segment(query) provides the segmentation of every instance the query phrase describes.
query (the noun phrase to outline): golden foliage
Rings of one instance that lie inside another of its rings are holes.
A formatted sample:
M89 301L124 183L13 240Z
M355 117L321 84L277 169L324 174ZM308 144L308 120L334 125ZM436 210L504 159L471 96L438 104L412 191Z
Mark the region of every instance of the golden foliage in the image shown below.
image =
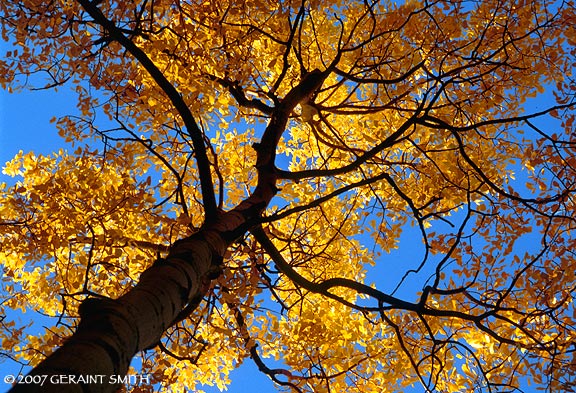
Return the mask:
M211 175L219 211L230 211L251 196L265 173L277 180L278 193L253 227L263 226L262 239L248 234L229 247L223 271L199 306L167 331L158 349L142 353L142 368L166 391L196 390L204 384L226 388L230 371L250 356L257 362L278 361L280 367L261 367L276 383L294 391L347 392L399 391L419 383L431 391L496 391L517 388L528 381L556 392L576 387L573 353L576 337L574 238L576 159L574 120L575 7L573 1L406 1L401 4L385 1L162 0L147 2L6 0L0 4L1 35L15 46L0 63L0 85L17 90L31 74L42 72L49 76L45 88L71 84L77 93L80 116L57 119L61 137L77 146L73 152L62 150L48 157L20 152L2 171L14 179L0 186L0 258L3 268L2 308L45 313L60 324L39 337L22 338L22 332L6 319L0 331L3 350L32 365L61 342L77 322L79 303L88 296L118 297L130 289L144 270L175 241L198 230L210 208L202 187ZM274 133L275 167L269 173L256 166L264 136ZM321 86L295 103L286 103L314 71L322 74ZM186 110L199 126L191 130ZM203 175L201 165L206 163L212 172ZM286 127L274 121L285 115ZM99 13L114 29L97 18Z

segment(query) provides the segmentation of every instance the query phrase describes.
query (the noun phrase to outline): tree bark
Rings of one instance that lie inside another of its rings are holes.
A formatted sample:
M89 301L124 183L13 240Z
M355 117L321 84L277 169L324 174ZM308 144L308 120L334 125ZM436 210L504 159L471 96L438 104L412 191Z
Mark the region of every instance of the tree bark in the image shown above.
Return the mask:
M175 322L187 304L200 300L208 291L211 279L219 274L222 257L228 242L214 230L204 229L190 237L176 242L171 248L168 256L155 262L153 266L143 272L137 285L119 299L86 299L79 308L81 320L75 333L58 349L37 366L21 383L15 385L9 392L113 392L121 386L115 382L116 376L125 376L132 358L138 351L155 346L166 329Z

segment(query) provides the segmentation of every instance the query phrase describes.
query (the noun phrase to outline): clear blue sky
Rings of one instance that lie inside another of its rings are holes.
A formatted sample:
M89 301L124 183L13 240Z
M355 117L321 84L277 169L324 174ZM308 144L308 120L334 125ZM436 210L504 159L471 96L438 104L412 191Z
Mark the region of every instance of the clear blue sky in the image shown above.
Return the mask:
M13 94L0 90L0 168L20 150L47 154L65 146L63 141L58 135L55 126L49 122L52 117L76 113L74 95L64 88L56 93L52 90L31 92L25 91ZM250 392L276 392L273 383L257 370L251 361L247 360L245 364L231 375L232 383L228 390L235 393ZM19 366L9 361L4 361L0 366L0 377L10 373L18 373ZM398 269L405 270L405 265L398 263L386 264L387 273L391 275L391 270ZM403 254L403 258L407 258L415 263L419 262L420 254L412 255ZM13 180L0 173L0 182L12 182ZM218 392L216 388L204 387L207 393ZM7 44L0 42L0 53L4 52L3 47ZM9 388L0 383L1 391ZM30 317L31 313L23 316Z
M47 154L66 146L59 136L55 127L49 120L54 116L60 116L76 112L74 97L67 89L61 89L56 93L52 91L25 91L13 94L0 90L0 168L20 150ZM232 373L231 377L232 383L227 391L234 393L253 392L271 393L278 391L266 376L259 372L251 360L247 359L243 365ZM401 245L403 254L387 256L387 261L381 261L380 269L385 266L387 276L401 276L406 269L404 262L418 263L421 256L417 247L406 247L411 254L405 252ZM20 366L7 360L0 364L0 377L18 372ZM422 288L422 281L411 279L420 285L405 288L404 295ZM415 240L408 232L401 243L407 246ZM207 386L202 388L208 393L220 392L216 387L212 388ZM0 173L0 182L11 182L14 180ZM4 391L9 387L0 382L0 391ZM422 273L419 278L425 279L428 273ZM29 313L22 316L28 318L33 315ZM409 391L420 392L420 388ZM382 286L381 289L390 289ZM391 260L396 262L386 263Z
M20 150L46 154L56 151L60 148L67 146L59 136L55 126L50 121L51 117L75 113L75 96L66 88L62 88L55 92L53 90L25 91L10 94L0 88L0 167L4 166L5 162L9 160ZM231 376L232 383L227 391L234 393L251 392L276 392L274 385L265 375L259 372L251 360L247 359L241 367L235 370ZM387 275L400 276L405 269L403 263L387 264ZM18 373L19 366L9 361L0 364L1 374ZM0 182L12 182L15 180L0 173ZM220 392L217 388L203 387L207 393ZM415 262L420 260L421 255L413 255ZM29 319L33 315L29 313L22 316Z

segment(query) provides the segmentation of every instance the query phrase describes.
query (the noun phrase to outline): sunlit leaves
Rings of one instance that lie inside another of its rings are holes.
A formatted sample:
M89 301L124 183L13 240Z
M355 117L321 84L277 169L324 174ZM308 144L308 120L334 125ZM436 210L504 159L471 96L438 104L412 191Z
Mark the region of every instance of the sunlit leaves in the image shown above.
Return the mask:
M94 2L94 6L134 43L172 85L198 123L199 130L190 129L156 78L75 2L55 1L47 4L27 0L0 4L3 36L13 45L0 63L0 84L12 90L26 83L27 76L42 71L49 85L71 84L78 95L78 116L55 119L61 135L78 150L45 157L22 152L2 167L11 182L0 187L0 226L6 291L14 295L3 304L12 309L34 309L74 324L77 304L87 295L117 296L130 289L145 268L174 241L198 230L204 216L198 169L199 148L205 148L220 211L230 211L255 192L258 181L257 154L265 127L277 137L275 168L265 168L278 192L258 222L295 275L291 276L249 235L237 238L224 257L224 268L199 306L165 333L162 349L143 354L143 369L153 374L163 390L200 389L203 383L225 389L229 371L255 352L265 360L279 361L279 380L303 391L396 391L417 384L440 391L514 389L529 379L552 390L573 388L574 288L575 135L573 106L574 6L571 2L525 1L349 2L333 1L212 1ZM326 73L321 86L286 110L284 99L313 71ZM47 353L64 331L22 341ZM317 291L324 281L341 278L365 284L364 292L343 285ZM388 288L397 298L380 302L365 288ZM10 344L22 336L8 323L2 332ZM279 112L288 119L286 129L275 129ZM400 252L421 250L419 260ZM404 296L415 303L394 302ZM544 92L546 101L532 100ZM410 230L418 235L403 241Z

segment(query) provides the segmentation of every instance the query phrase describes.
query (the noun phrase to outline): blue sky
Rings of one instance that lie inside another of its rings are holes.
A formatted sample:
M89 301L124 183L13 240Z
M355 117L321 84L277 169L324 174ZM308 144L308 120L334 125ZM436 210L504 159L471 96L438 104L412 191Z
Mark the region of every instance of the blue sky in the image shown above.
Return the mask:
M56 128L49 119L76 112L74 95L66 88L61 88L57 93L52 90L30 92L26 91L10 94L0 89L0 168L20 150L33 151L38 154L48 154L62 147L66 147L63 141L58 135ZM259 372L251 361L247 360L245 364L231 375L232 383L228 390L232 392L276 392L272 382ZM19 369L18 365L6 361L0 364L1 376L11 373L17 373ZM410 249L413 254L402 254L404 259L417 264L421 256L418 250ZM387 273L394 269L398 269L398 275L407 268L401 262L386 265ZM0 173L0 182L11 182L15 180ZM207 393L218 392L216 388L204 387ZM3 46L7 45L0 42L0 53L4 53ZM404 239L408 245L411 239ZM392 255L388 260L395 260ZM426 279L424 272L421 278ZM409 293L411 288L405 288ZM23 316L29 317L30 313Z
M48 154L66 146L64 142L58 135L56 128L49 120L54 116L60 116L76 112L74 96L67 88L62 88L57 92L51 91L26 91L10 94L0 89L0 167L20 150ZM266 376L259 372L251 360L247 359L243 365L232 373L231 377L232 383L229 387L228 392L238 393L255 391L260 392L276 392L274 385ZM400 277L406 269L406 265L417 265L422 257L421 252L418 247L408 247L408 251L383 257L379 262L380 269L385 266L387 276L394 275ZM19 365L9 361L0 364L1 376L18 373ZM413 300L415 286L403 286L398 295L406 296L407 300ZM413 244L417 233L413 230L407 231L401 240L404 245ZM426 280L430 272L423 272L416 276L412 276L410 281L420 283L416 287L422 288L422 282ZM15 180L0 173L0 182L12 182ZM220 392L216 387L202 387L208 393ZM33 315L29 313L21 316L28 319ZM371 271L374 276L379 275L378 271ZM409 391L420 391L418 388Z
M21 150L25 152L32 151L37 154L49 154L61 148L70 148L58 134L56 127L50 121L54 116L58 117L76 113L75 100L75 95L67 86L56 90L39 90L33 91L23 90L16 93L9 93L0 89L0 168L16 154ZM228 391L233 393L254 391L263 392L276 392L273 382L260 372L250 359L246 359L241 367L233 371L230 377L232 383L229 387ZM392 255L381 261L380 270L385 266L387 276L401 277L406 268L406 263L412 267L417 266L423 256L418 247L408 247L409 252L403 252L401 257L397 255ZM418 279L411 275L411 282L421 283L415 286L403 287L398 295L406 295L413 301L416 290L421 289L421 284L428 277L429 272L418 275ZM8 361L0 363L1 377L7 374L17 374L20 368L18 364ZM407 230L403 240L413 243L415 229L411 231ZM5 175L0 172L0 182L12 183L16 180ZM31 332L40 330L43 325L54 323L54 320L43 321ZM208 393L220 392L217 388L207 386L202 388ZM377 269L373 269L371 273L376 281L382 272ZM30 313L19 316L23 323L34 315ZM393 286L381 289L391 290L394 285L391 281L385 281ZM400 258L394 263L388 263L396 258ZM4 52L0 45L0 53Z

